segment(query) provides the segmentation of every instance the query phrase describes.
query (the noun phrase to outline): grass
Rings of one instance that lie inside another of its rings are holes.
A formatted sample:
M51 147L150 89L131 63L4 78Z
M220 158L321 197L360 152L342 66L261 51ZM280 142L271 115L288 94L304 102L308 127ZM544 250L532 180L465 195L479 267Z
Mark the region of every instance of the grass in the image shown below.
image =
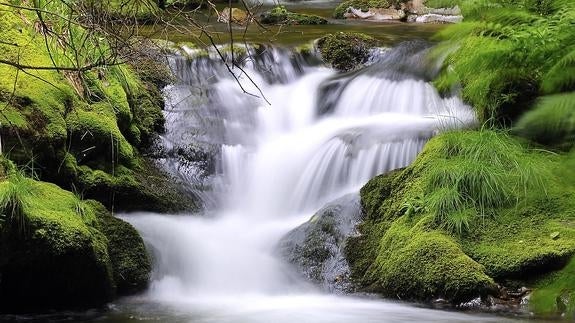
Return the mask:
M475 223L488 217L494 216L494 210L512 206L526 199L531 192L545 192L546 180L549 176L546 168L540 166L545 160L545 155L527 151L519 142L505 134L487 130L476 131L452 132L441 135L441 140L431 144L424 152L424 160L434 160L432 167L427 167L422 178L423 197L418 197L418 203L426 207L422 210L433 214L436 222L451 232L464 233Z
M29 206L29 198L34 197L35 191L32 181L28 179L19 171L13 171L9 176L2 190L0 190L0 208L2 219L4 223L3 227L7 229L12 229L24 236L29 235L29 225L26 211Z

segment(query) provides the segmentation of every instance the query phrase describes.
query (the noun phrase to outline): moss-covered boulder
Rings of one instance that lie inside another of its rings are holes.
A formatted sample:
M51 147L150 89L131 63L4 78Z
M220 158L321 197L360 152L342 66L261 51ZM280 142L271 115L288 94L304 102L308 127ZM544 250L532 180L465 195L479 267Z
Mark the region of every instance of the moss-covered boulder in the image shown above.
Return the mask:
M284 6L278 6L265 13L260 16L259 21L264 24L276 24L299 25L318 25L327 24L328 22L326 19L315 15L313 15L298 13L288 11Z
M505 284L512 282L521 286L535 287L532 281L563 267L575 252L575 191L573 185L573 171L568 168L565 158L530 148L520 141L491 131L463 131L443 134L431 140L414 163L407 168L374 178L361 189L362 206L367 220L358 227L362 235L349 241L347 252L354 279L365 289L404 299L428 300L439 297L457 303L488 294L497 295L494 283Z
M317 45L324 61L330 64L334 68L343 72L350 71L358 68L368 61L371 53L371 49L379 45L379 41L371 36L359 33L348 33L341 32L333 34L328 34L318 40Z
M551 274L537 282L535 286L536 288L530 298L530 306L531 310L539 315L549 317L561 317L567 320L575 320L575 258L572 258L568 264L562 269Z
M151 264L142 239L136 230L128 223L111 215L100 203L93 201L88 201L89 205L97 212L99 229L106 237L108 241L108 251L111 263L114 281L116 285L117 294L122 295L130 294L141 291L147 287L150 278Z
M335 8L334 13L334 18L341 19L345 18L344 15L349 7L363 11L367 11L372 8L387 8L391 6L394 1L388 0L347 0L342 2Z
M112 217L102 205L94 201L83 201L72 193L63 190L53 184L33 180L12 169L0 182L0 311L25 311L54 308L84 307L102 305L118 294L134 293L147 285L150 269L149 260L141 239L130 225Z

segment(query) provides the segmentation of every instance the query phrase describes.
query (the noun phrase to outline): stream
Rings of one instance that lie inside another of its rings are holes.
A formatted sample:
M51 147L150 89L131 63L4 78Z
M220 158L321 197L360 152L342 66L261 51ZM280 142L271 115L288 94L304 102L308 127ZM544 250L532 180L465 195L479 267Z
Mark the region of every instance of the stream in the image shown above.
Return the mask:
M416 304L380 299L372 295L345 295L330 293L307 281L276 253L277 243L289 232L308 220L327 203L347 194L357 194L361 186L376 175L409 165L430 138L440 132L471 125L475 122L472 110L457 97L441 97L428 80L435 66L422 63L430 45L423 41L412 41L374 52L370 66L356 72L341 74L288 48L277 46L247 47L248 56L241 63L242 69L233 68L234 78L216 55L202 56L193 60L183 57L172 57L169 62L179 81L165 89L167 130L160 143L167 154L159 163L205 205L202 214L163 215L144 213L118 215L136 227L143 237L154 261L151 286L144 294L120 299L103 310L35 316L34 320L101 322L236 322L470 322L518 322L517 318L434 309ZM366 24L348 23L343 29L377 32L386 29L391 43L395 44L406 39L427 38L441 27L388 24ZM332 30L342 30L339 25L308 28L304 36L296 34L307 26L294 27L295 35L284 43L304 42ZM28 317L12 317L16 321ZM182 158L191 155L203 158Z

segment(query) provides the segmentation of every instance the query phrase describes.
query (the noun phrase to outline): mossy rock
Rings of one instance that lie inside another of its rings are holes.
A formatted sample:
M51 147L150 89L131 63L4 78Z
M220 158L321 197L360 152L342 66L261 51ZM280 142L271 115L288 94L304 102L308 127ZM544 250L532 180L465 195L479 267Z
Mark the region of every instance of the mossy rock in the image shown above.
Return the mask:
M497 289L491 277L486 275L484 267L465 254L455 239L441 232L427 229L429 218L425 218L416 223L403 217L388 225L382 236L372 236L360 237L351 239L347 249L348 257L351 261L354 277L359 280L366 290L394 298L429 301L438 298L444 298L456 303L466 301L479 296L484 296ZM368 260L361 257L367 255L362 249L367 246L376 250L370 254L373 258ZM366 232L364 226L377 225L368 221L361 228L362 232ZM375 241L369 241L372 237Z
M126 295L141 291L146 288L149 282L151 269L151 263L146 250L142 239L136 230L128 223L111 215L100 203L93 201L87 201L98 214L98 222L100 230L108 240L108 251L118 295Z
M368 11L371 8L388 8L398 1L392 0L347 0L342 2L335 8L334 13L334 18L339 19L345 19L344 15L348 8L350 7L364 11Z
M272 24L303 25L321 25L329 23L327 20L319 16L299 13L290 12L283 6L278 6L261 15L259 21L263 24Z
M379 41L371 36L359 33L348 33L341 32L334 34L329 34L319 39L317 45L324 61L330 64L334 68L340 71L345 72L353 70L362 66L370 58L371 49L379 45Z
M114 218L99 202L82 200L70 192L62 190L56 185L27 178L12 170L7 178L0 182L0 204L1 208L0 227L0 311L26 311L43 309L99 306L109 301L118 294L127 294L142 290L147 286L150 270L150 262L142 240L132 226L122 220Z
M532 150L522 142L505 135L483 130L446 133L431 140L411 166L372 179L361 190L362 207L367 220L358 227L362 235L349 241L347 252L354 279L367 290L373 290L392 297L425 300L441 297L456 303L489 293L497 295L493 282L518 281L533 288L532 281L564 267L575 250L575 207L574 172L566 161L566 157ZM445 195L445 185L449 186L453 194L465 194L462 200L455 195ZM484 192L506 193L505 198L489 195ZM481 168L489 171L477 173ZM476 202L479 196L481 203Z
M139 66L120 65L103 67L72 75L52 70L31 70L26 73L17 73L17 69L5 64L0 64L0 103L5 107L0 117L0 134L4 151L9 153L8 157L20 166L27 165L34 168L36 175L42 180L55 183L65 189L82 192L86 197L96 199L110 209L125 210L143 209L152 206L151 210L182 210L193 204L183 200L189 198L175 192L175 185L168 185L171 180L159 171L150 163L144 162L141 156L151 146L158 134L164 131L163 98L158 87L167 84L169 71L157 61L150 65L155 52L146 50L149 54L133 62ZM11 9L0 12L0 35L18 45L19 51L17 56L9 43L0 43L0 51L8 61L19 59L20 63L35 66L51 66L52 62L42 37L38 38L32 22L36 19L31 13ZM163 192L169 192L169 196L159 196ZM150 185L153 180L162 184ZM120 3L112 2L110 6L116 6ZM175 200L174 205L168 205Z
M575 257L573 257L566 266L562 269L552 273L536 283L536 288L530 297L529 304L531 310L539 316L558 318L560 317L567 320L575 320Z
M20 179L19 187L28 190L17 197L22 201L25 223L24 228L18 228L6 221L2 227L0 238L0 275L0 309L14 311L43 308L100 305L114 297L115 290L112 269L107 248L107 238L97 229L96 216L93 210L69 192L64 191L52 184L38 182L28 179ZM11 185L17 185L7 180L0 182L0 192L4 195Z

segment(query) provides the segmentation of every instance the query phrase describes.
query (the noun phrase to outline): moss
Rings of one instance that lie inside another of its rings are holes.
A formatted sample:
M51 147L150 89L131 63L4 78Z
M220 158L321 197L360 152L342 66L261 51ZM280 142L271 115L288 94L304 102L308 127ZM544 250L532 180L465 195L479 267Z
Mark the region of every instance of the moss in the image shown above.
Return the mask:
M530 298L529 305L531 310L537 315L544 316L561 317L568 320L575 320L575 278L575 257L562 269L552 273L538 282L535 289Z
M284 6L277 6L266 13L260 18L260 22L264 24L277 24L300 25L319 25L326 24L329 22L327 20L321 17L314 15L304 14L291 12L287 10Z
M335 8L334 13L334 18L341 19L345 18L344 15L348 8L350 7L364 11L368 11L371 8L387 8L399 1L389 0L347 0L342 2Z
M359 228L362 235L349 241L347 252L354 278L363 288L402 298L427 299L442 297L457 302L493 291L493 281L519 280L526 284L533 279L564 266L571 255L575 254L575 194L572 180L573 176L568 157L553 155L530 149L522 142L502 134L487 131L464 131L443 134L431 140L413 164L407 168L374 178L361 189L361 201L366 220ZM447 189L461 196L453 206L444 207L453 201L451 196L437 194ZM475 172L485 167L490 171L482 174ZM492 182L492 176L501 177ZM457 221L463 222L457 230Z
M354 276L360 279L363 286L370 291L378 292L386 296L404 299L429 300L438 297L446 298L454 302L464 301L487 294L494 289L494 281L484 273L484 267L473 260L463 252L457 242L446 234L426 228L431 218L424 218L417 222L413 222L409 219L403 217L385 226L382 236L372 237L378 241L370 242L355 241L350 244L351 248L362 248L368 245L377 250L369 264L353 262L352 270L356 272ZM358 266L363 266L365 271L362 276L357 276ZM356 253L355 249L350 249L347 253ZM364 226L375 225L367 222Z
M147 286L150 270L150 263L142 240L134 228L124 221L114 218L99 202L82 200L76 195L64 190L53 184L37 181L23 177L12 168L6 180L0 181L0 207L7 206L4 202L8 190L17 185L16 194L9 197L19 201L22 214L25 218L25 230L10 221L0 222L0 311L7 310L14 311L101 305L116 295L136 292ZM9 214L10 210L3 208L1 214Z
M126 65L102 67L79 74L66 74L54 70L19 72L8 65L0 64L0 73L4 76L0 81L0 100L3 108L0 117L0 131L4 151L9 151L9 157L19 165L33 163L41 180L53 182L64 188L82 191L89 197L97 199L109 208L127 206L131 209L139 208L130 201L147 201L145 197L156 197L144 205L159 204L164 209L175 209L165 206L171 199L158 197L158 192L145 192L149 186L138 183L145 174L156 171L144 169L139 150L147 149L156 135L164 130L163 99L158 86L165 85L168 79L166 70L159 67L161 63L149 64L151 58L143 58L134 64L147 64L136 68ZM17 59L15 52L9 43L18 44L20 63L35 66L51 66L52 62L43 42L43 37L38 37L33 25L34 18L29 13L8 10L0 12L0 32L5 43L0 43L0 51L6 59ZM134 193L137 199L132 198L128 193ZM142 72L141 77L135 72Z
M100 103L87 106L83 109L77 109L68 115L66 119L68 128L70 133L70 146L74 155L83 163L88 164L92 161L98 162L103 160L112 162L118 161L122 164L128 164L134 159L134 152L132 147L122 134L118 126L113 107L105 103Z
M151 264L142 239L134 228L126 222L111 215L100 203L93 201L88 201L89 205L96 211L100 230L108 240L108 250L113 271L114 279L117 289L118 295L126 295L141 291L146 288L150 277Z
M338 70L344 72L356 69L366 62L369 58L371 49L379 44L378 40L370 36L359 33L348 33L340 32L335 34L329 34L319 39L317 44L323 59L333 67Z
M0 296L2 309L18 310L42 307L59 307L77 305L97 305L109 300L114 294L114 286L108 253L106 237L95 228L95 213L91 208L71 193L67 192L52 184L25 179L31 191L19 195L27 221L27 228L25 232L17 231L11 226L5 226L0 234L0 272L2 276L0 283ZM0 183L0 191L5 191L10 184L11 179Z

